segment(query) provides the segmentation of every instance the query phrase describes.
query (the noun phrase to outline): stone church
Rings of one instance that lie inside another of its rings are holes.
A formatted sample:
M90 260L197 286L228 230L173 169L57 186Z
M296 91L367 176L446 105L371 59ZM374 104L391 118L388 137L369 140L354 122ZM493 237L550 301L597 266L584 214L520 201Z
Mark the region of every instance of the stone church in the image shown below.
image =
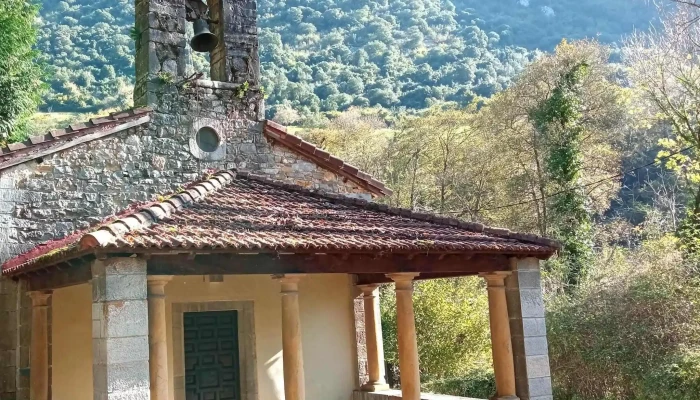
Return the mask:
M383 205L378 200L392 192L378 180L264 119L263 95L259 82L256 0L136 0L136 108L52 131L0 149L0 368L0 400L304 400L443 399L420 392L420 365L412 299L413 281L475 275L483 277L488 296L497 399L552 400L552 394L539 265L558 251L558 243L544 238ZM378 297L381 283L396 291L400 387L390 390L386 382ZM185 32L190 23L209 29L211 81L185 73L190 43Z

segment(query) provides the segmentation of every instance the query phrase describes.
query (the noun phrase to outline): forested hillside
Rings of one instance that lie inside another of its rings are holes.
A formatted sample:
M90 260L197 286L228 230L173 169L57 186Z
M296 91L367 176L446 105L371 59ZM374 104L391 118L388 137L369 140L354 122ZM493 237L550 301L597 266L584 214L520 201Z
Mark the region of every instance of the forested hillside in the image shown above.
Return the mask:
M466 104L476 96L490 96L507 85L533 57L535 49L551 50L563 37L597 37L604 42L613 42L636 26L646 27L654 15L653 8L641 0L632 8L629 0L556 1L552 0L511 0L507 1L445 0L260 0L259 5L264 85L268 94L269 115L274 115L276 106L284 104L307 116L319 111L345 110L352 105L417 108L425 108L435 101L446 100ZM133 44L129 32L133 26L134 0L43 0L39 46L54 74L44 108L56 111L91 111L128 105L133 77Z

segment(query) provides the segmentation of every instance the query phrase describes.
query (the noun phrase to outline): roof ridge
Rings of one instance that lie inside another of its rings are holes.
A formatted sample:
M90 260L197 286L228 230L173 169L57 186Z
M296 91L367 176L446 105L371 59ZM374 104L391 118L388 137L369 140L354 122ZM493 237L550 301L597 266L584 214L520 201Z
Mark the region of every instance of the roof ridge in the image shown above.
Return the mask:
M190 184L187 189L162 201L153 203L138 211L124 216L98 228L94 231L84 234L79 241L79 246L82 250L99 247L104 247L114 242L118 236L133 230L147 228L168 217L186 206L200 201L210 194L219 190L236 178L236 171L221 170L213 174L207 179Z
M267 137L308 158L325 168L356 182L377 195L390 195L394 193L381 182L365 172L307 141L299 137L288 132L286 127L270 120L266 120L263 131Z
M428 213L416 212L406 208L394 207L385 204L377 203L358 198L352 198L340 194L327 192L319 189L310 189L305 187L245 171L237 171L235 176L278 186L284 189L296 191L318 198L330 199L337 203L352 206L361 206L376 211L384 212L393 215L411 218L417 220L466 229L473 232L489 234L501 238L519 240L524 242L552 247L560 250L562 246L558 241L533 234L516 232L506 228L492 227L479 223L465 221L452 217L445 217Z

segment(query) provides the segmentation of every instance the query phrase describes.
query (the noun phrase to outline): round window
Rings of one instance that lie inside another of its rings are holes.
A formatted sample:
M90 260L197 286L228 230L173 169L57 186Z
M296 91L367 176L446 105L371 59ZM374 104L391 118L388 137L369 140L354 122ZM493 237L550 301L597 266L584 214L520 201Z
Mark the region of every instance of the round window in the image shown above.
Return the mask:
M203 151L209 153L216 151L220 145L220 139L218 134L213 128L209 127L203 127L197 132L196 139L197 146Z

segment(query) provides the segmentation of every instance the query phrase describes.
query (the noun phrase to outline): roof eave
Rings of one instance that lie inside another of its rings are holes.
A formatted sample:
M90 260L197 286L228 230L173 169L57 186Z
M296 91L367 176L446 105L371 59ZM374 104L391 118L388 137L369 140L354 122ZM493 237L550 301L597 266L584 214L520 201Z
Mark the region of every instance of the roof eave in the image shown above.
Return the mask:
M23 142L9 144L4 147L0 147L0 171L20 164L75 147L79 145L103 138L111 135L150 122L151 108L138 108L119 113L113 113L109 117L92 119L86 123L72 124L66 129L54 130L42 135L33 136Z

